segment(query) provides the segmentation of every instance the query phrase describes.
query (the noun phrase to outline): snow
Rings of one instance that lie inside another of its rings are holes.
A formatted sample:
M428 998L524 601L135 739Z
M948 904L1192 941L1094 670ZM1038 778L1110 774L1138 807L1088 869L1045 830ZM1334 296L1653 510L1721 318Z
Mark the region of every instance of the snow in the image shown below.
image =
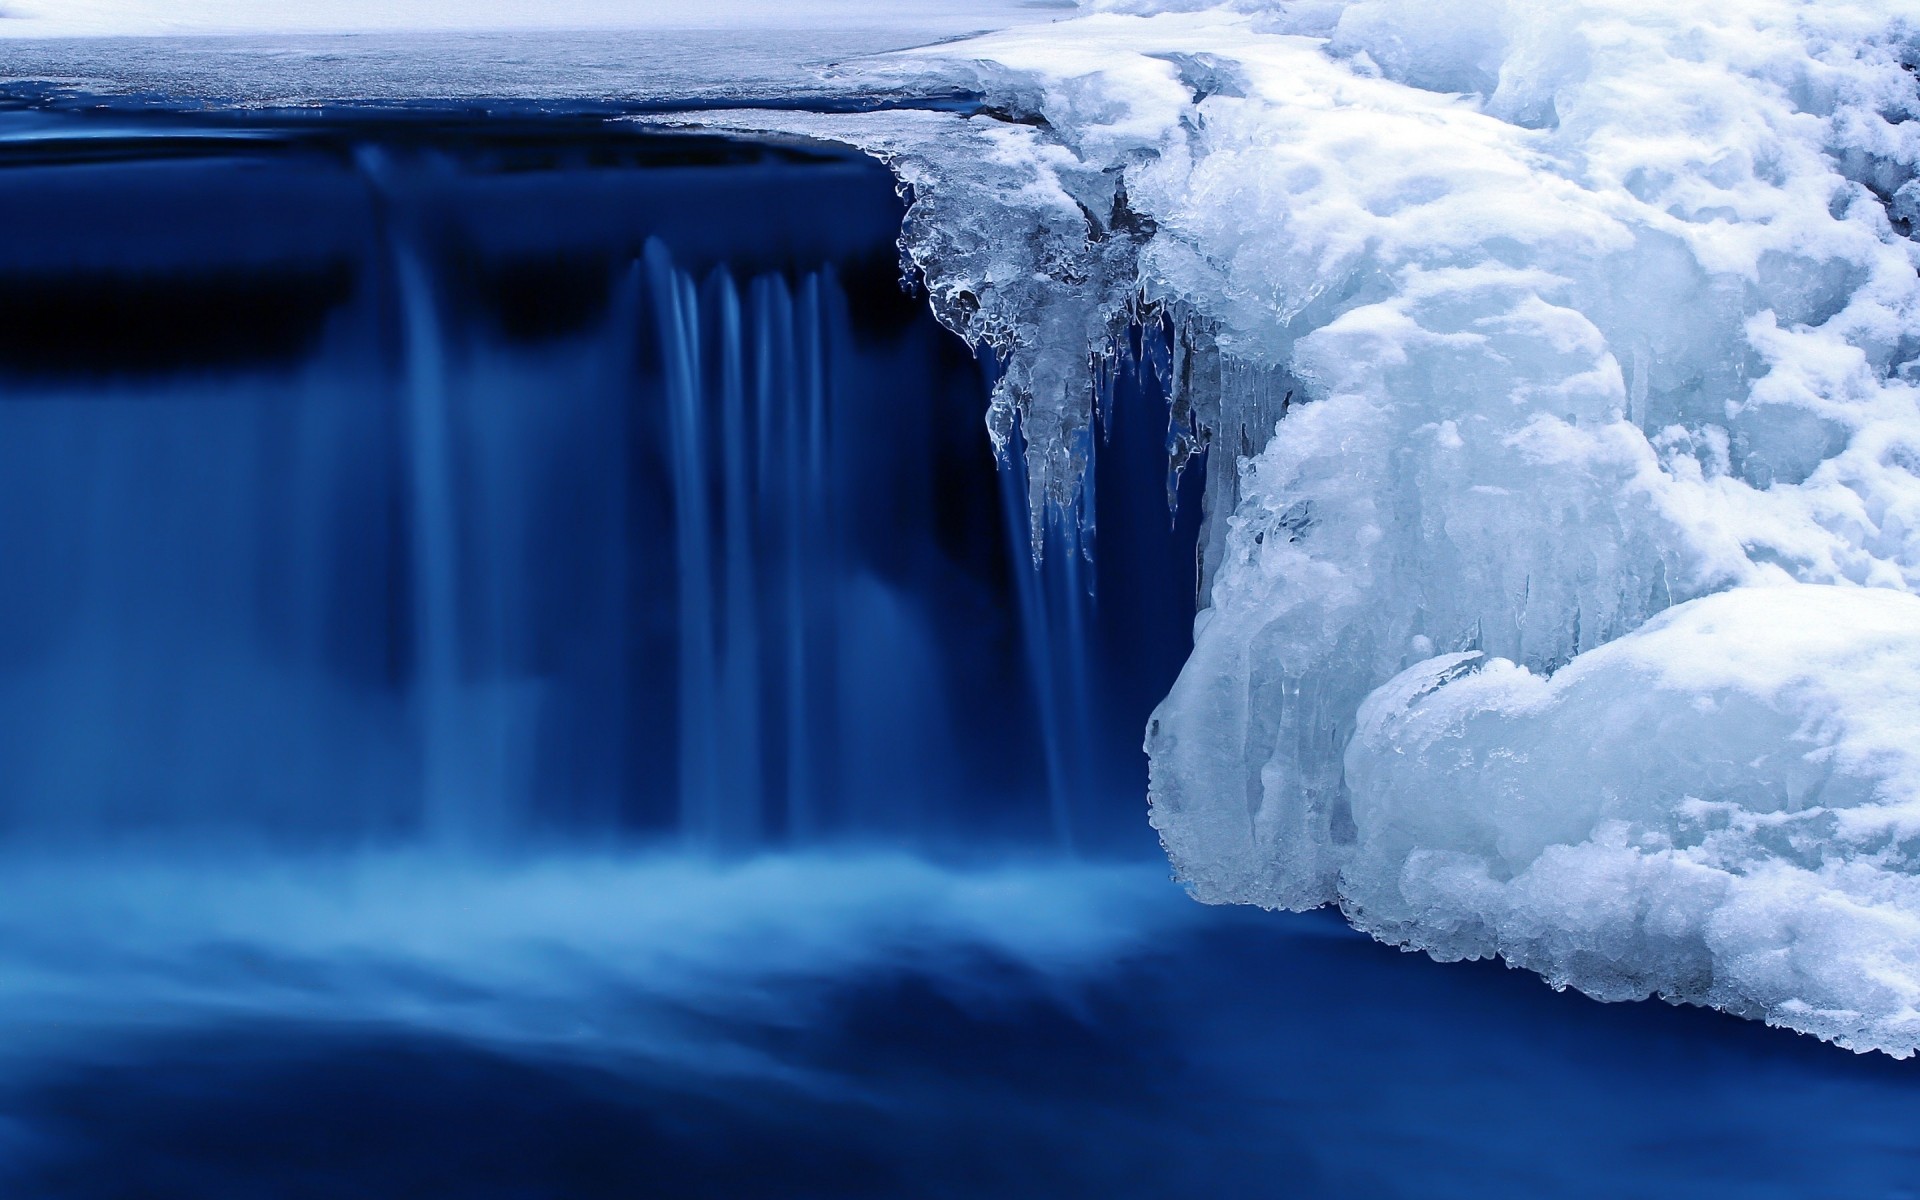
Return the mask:
M633 101L684 105L758 97L797 103L846 96L832 66L838 61L1025 23L1048 22L1072 11L1072 0L889 0L879 5L842 0L568 0L160 0L0 0L0 80L50 81L83 92L274 106L421 100Z

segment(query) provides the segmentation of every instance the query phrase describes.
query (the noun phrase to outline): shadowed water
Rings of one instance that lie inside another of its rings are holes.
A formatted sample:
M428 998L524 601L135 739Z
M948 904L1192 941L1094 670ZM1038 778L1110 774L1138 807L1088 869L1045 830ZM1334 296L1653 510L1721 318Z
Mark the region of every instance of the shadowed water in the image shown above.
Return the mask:
M916 859L787 857L720 866L680 858L553 860L487 869L417 858L227 865L221 871L51 864L15 892L45 921L39 941L9 922L0 979L0 1109L11 1195L45 1196L979 1196L1223 1194L1233 1196L1910 1196L1917 1098L1908 1064L1858 1056L1719 1014L1649 1005L1602 1006L1492 965L1439 965L1368 942L1329 915L1279 916L1194 906L1148 868L934 867Z

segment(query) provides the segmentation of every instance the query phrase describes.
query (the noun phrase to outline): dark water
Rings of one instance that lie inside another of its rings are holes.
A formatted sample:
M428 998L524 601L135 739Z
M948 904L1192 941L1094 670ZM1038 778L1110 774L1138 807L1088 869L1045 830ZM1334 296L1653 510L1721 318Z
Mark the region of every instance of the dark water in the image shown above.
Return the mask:
M0 1186L6 1197L1255 1196L1911 1196L1920 1098L1912 1064L1858 1056L1708 1012L1594 1004L1489 964L1440 966L1372 944L1334 919L1201 909L1168 884L1144 823L1140 726L1186 654L1198 504L1165 509L1165 412L1153 378L1123 372L1100 442L1091 556L1057 532L1034 570L1016 480L997 470L982 427L987 372L898 287L899 201L879 167L838 150L647 134L577 114L326 111L195 118L22 101L0 115Z
M12 1075L0 1090L16 1196L740 1196L1910 1196L1917 1099L1907 1064L1862 1058L1715 1014L1651 1006L1600 1006L1487 964L1443 967L1366 942L1329 917L1218 913L1171 922L1110 960L1062 975L981 947L952 946L937 964L905 954L856 969L762 984L774 1006L755 1020L695 1008L678 1014L679 1046L722 1045L752 1058L751 1070L624 1054L609 1044L544 1048L347 1021L252 1018L164 1034L118 1035ZM603 1014L623 1009L620 995L579 995Z

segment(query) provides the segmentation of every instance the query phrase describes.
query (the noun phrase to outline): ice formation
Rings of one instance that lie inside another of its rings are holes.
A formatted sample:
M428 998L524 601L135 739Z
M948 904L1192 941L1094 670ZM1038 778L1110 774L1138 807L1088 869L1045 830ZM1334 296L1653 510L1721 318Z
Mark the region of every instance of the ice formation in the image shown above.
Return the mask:
M1464 651L1420 662L1373 692L1361 706L1344 765L1358 839L1340 866L1339 896L1350 918L1378 936L1450 959L1496 955L1606 999L1655 993L1770 1019L1850 1046L1904 1051L1920 1037L1920 882L1909 865L1920 844L1920 599L1891 589L1789 584L1735 589L1684 603L1543 677L1511 662Z
M1007 364L992 423L1004 442L1020 427L1038 506L1069 507L1092 437L1100 368L1133 329L1167 333L1175 458L1211 445L1205 592L1191 662L1149 726L1153 819L1180 877L1201 900L1299 908L1335 903L1379 936L1447 958L1498 955L1589 993L1706 1002L1861 1048L1907 1055L1920 1046L1920 773L1920 599L1920 250L1910 236L1920 215L1920 22L1900 3L1305 0L1214 8L1146 1L848 68L867 80L941 79L987 97L978 116L727 117L859 142L893 163L916 197L904 244L948 325Z

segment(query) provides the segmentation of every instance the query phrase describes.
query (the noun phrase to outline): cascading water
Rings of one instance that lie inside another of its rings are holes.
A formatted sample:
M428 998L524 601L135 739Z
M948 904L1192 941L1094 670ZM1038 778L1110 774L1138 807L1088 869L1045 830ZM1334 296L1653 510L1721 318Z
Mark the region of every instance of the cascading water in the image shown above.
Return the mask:
M846 342L846 299L830 268L807 272L794 283L774 272L741 284L723 268L703 282L676 266L668 246L649 242L642 267L665 371L677 588L680 830L694 843L719 848L808 840L830 829L885 828L884 815L872 812L877 789L900 789L889 803L895 819L913 820L911 766L901 755L925 744L944 723L939 701L945 670L922 602L870 577L843 556L839 534L860 521L832 481L862 469L838 455L831 417L844 411L835 386L835 342ZM850 801L831 815L821 806L828 794Z
M290 843L422 842L454 849L670 835L707 851L842 840L1143 849L1136 728L1184 653L1194 512L1169 532L1165 510L1114 517L1159 550L1109 568L1093 554L1094 492L1032 552L1022 471L998 470L980 421L986 380L894 278L899 209L878 169L852 156L572 125L436 124L347 119L319 133L278 126L149 129L105 152L78 142L11 146L0 208L48 235L0 264L13 290L46 292L65 263L104 251L103 274L61 277L70 299L0 333L0 513L15 574L0 595L8 669L0 680L0 813L17 837L235 836ZM1148 479L1159 469L1158 394L1136 385L1113 462ZM242 304L281 327L242 346L197 342ZM1129 575L1103 599L1095 577L1116 569Z

